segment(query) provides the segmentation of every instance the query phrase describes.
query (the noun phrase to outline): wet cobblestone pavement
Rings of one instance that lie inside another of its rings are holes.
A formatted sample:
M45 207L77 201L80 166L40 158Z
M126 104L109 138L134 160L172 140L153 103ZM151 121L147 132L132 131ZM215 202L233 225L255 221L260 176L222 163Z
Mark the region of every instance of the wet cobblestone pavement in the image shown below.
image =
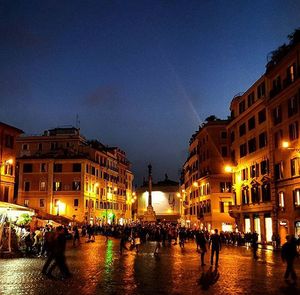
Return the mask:
M161 254L157 257L153 256L154 243L149 243L141 246L140 253L126 252L120 257L119 250L119 240L111 239L106 243L102 236L96 236L96 243L82 243L77 249L68 244L67 257L67 263L73 274L73 278L66 280L52 280L41 275L41 269L44 262L43 258L32 258L0 259L0 294L42 294L73 294L77 295L84 294L138 294L241 294L300 294L300 288L284 284L283 275L286 266L281 262L279 254L268 250L258 250L259 258L257 262L252 259L251 250L244 247L225 246L221 251L218 271L220 275L218 281L207 290L203 290L199 284L199 279L204 271L208 270L210 266L200 267L200 256L195 250L195 244L191 242L187 243L185 249L181 250L178 245L161 249ZM300 276L300 263L298 258L296 265L296 273ZM209 263L207 254L206 260L207 266Z

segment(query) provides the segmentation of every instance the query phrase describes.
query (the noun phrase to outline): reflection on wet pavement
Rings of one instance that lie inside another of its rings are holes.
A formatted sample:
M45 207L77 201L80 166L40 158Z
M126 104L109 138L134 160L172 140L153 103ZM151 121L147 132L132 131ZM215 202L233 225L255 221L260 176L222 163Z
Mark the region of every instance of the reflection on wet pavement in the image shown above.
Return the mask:
M195 244L191 242L187 243L185 249L180 249L179 245L162 248L159 256L153 256L154 244L141 245L140 253L125 250L123 255L119 255L119 240L110 239L106 242L102 236L96 236L96 243L83 243L76 249L69 245L67 253L67 262L73 274L72 278L66 281L56 280L50 280L44 277L40 273L44 260L37 258L28 258L0 260L0 294L52 294L125 294L208 294L300 294L299 290L284 284L283 277L285 266L280 259L280 253L263 250L258 251L259 258L256 262L252 257L251 250L244 247L225 246L220 253L220 259L218 271L219 275L218 279L205 290L200 282L201 275L209 270L209 265L201 267L199 253L196 252ZM296 266L296 271L300 274L299 259ZM209 258L207 253L205 262L209 264Z

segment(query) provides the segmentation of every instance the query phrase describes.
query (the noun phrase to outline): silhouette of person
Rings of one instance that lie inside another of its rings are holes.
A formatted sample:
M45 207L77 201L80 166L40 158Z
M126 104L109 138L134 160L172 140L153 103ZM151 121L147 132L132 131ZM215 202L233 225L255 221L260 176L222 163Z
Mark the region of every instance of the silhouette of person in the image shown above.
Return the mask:
M281 255L282 261L286 261L287 265L285 275L284 273L284 278L287 283L289 280L289 276L292 279L294 284L296 284L297 278L296 271L295 273L294 266L294 261L297 256L298 256L296 239L292 236L287 235L289 236L286 237L287 242L282 246Z
M213 265L214 255L215 254L216 254L215 265L215 267L218 267L219 253L221 249L221 241L220 236L218 233L218 229L215 229L214 231L215 233L211 235L209 243L209 247L211 247L211 266Z

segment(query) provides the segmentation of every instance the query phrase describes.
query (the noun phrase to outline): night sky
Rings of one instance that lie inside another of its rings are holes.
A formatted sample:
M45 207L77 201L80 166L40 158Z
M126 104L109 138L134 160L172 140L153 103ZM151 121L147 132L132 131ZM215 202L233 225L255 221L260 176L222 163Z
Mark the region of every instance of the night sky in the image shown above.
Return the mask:
M212 114L225 119L229 114L229 104L235 94L246 89L264 73L268 53L287 41L287 36L300 26L300 1L289 0L281 1L186 1L166 0L108 1L39 1L17 1L0 1L0 121L16 126L29 134L39 134L47 129L67 125L76 125L76 114L79 116L81 132L88 139L96 138L105 144L122 147L131 161L138 185L147 173L147 163L152 162L154 180L163 179L166 172L172 180L178 180L178 171L186 159L189 139L205 118Z

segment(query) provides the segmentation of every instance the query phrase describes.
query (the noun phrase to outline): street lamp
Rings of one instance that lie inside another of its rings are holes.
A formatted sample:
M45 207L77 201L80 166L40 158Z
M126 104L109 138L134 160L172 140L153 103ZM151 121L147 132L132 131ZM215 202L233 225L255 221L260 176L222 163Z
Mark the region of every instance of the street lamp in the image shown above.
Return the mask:
M283 141L281 145L283 149L292 150L297 152L300 153L300 148L298 148L290 147L290 143L287 141Z

